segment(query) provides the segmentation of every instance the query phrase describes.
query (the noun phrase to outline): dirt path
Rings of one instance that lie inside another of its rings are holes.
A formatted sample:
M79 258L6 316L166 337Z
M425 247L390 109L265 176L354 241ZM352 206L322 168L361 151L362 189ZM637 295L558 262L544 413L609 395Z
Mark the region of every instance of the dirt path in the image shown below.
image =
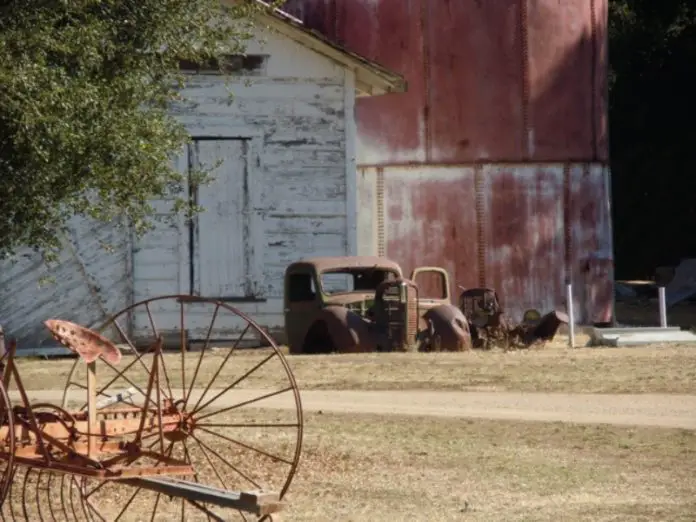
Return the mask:
M326 391L309 390L300 392L304 410L308 412L367 413L390 415L406 415L493 419L498 420L521 420L551 422L594 423L696 429L696 395L646 395L555 394L545 393L396 391ZM225 396L225 405L234 404L267 394L270 390L248 390L241 389ZM291 394L285 393L256 403L250 406L285 409L293 406ZM60 404L62 392L57 390L29 391L30 399ZM15 393L10 393L13 401L18 399Z

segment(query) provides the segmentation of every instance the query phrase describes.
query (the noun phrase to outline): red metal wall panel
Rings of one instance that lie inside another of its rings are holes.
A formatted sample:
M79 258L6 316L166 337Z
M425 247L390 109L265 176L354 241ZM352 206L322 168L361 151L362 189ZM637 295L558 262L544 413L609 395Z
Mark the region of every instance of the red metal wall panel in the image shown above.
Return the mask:
M594 131L593 104L594 78L592 19L591 1L528 0L527 25L530 111L529 116L530 147L529 156L534 160L546 161L591 160L594 155Z
M500 0L495 2L406 0L289 0L286 8L341 44L404 75L409 83L409 93L358 100L357 111L359 132L366 146L361 149L361 164L388 164L424 161L435 163L465 163L475 161L606 161L608 155L606 113L607 50L606 37L607 0Z
M426 161L425 110L426 103L425 96L426 77L424 73L423 36L421 18L421 0L384 0L380 2L352 2L344 0L338 3L340 26L337 39L352 50L404 75L408 80L408 89L406 93L359 99L356 108L360 145L358 149L358 162L362 164L383 164L396 161L402 163Z
M497 290L505 309L513 318L520 320L525 309L534 308L547 312L562 303L564 292L565 264L564 211L563 165L551 166L531 166L489 166L483 169L483 183L485 234L485 279L487 285Z
M458 297L458 285L469 287L478 286L477 224L475 207L472 203L475 195L474 172L473 168L403 168L395 167L384 170L385 181L386 251L387 256L399 262L407 276L416 266L432 265L444 267L451 275L451 292ZM424 289L424 292L435 293L434 289Z
M569 276L576 290L575 301L582 320L603 320L612 306L611 225L607 188L608 135L607 122L607 0L289 0L296 15L337 42L406 76L409 92L358 100L358 164L380 166L385 180L386 254L401 263L406 271L423 264L441 265L451 272L456 296L458 284L469 287L484 283L497 289L509 312L518 318L525 308L564 308L564 280ZM599 259L588 272L587 260L593 257Z
M574 301L579 319L585 322L606 322L611 314L611 308L613 300L613 274L606 273L602 276L596 275L597 264L611 265L612 261L611 229L608 200L607 167L585 164L572 166L569 173L568 186L570 197L568 212L569 216L570 234L568 269L574 289Z
M356 105L356 116L359 132L358 164L366 165L418 162L425 162L425 86L426 82L422 17L422 0L388 0L365 2L350 0L288 0L285 9L299 17L310 27L318 30L338 43L405 76L408 81L408 92L400 94L392 94L371 98L361 98Z
M594 25L595 54L593 58L594 64L594 104L593 111L595 122L595 160L601 162L608 163L609 159L608 99L608 66L609 62L608 39L608 0L591 0Z
M519 2L515 0L483 1L477 0L462 0L457 2L426 1L425 19L427 25L427 63L426 106L429 117L427 122L428 142L430 151L429 162L461 163L476 161L502 161L521 158L523 141L522 71L520 59L522 53Z

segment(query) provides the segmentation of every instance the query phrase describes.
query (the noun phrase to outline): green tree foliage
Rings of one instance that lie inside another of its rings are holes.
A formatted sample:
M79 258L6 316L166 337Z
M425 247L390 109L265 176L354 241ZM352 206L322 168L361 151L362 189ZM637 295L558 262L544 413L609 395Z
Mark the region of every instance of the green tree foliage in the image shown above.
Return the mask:
M224 8L219 0L5 0L0 7L0 258L26 246L48 254L59 249L61 234L72 215L82 215L104 221L119 220L124 216L141 232L151 224L152 209L148 201L168 193L178 193L184 180L172 167L169 159L188 139L185 130L167 111L185 83L185 76L177 72L180 58L198 63L243 51L250 32L253 13L266 7L257 2L242 2Z
M680 257L696 256L696 89L696 3L692 0L610 0L609 48L611 69L610 84L610 140L613 183L615 243L619 277L644 277L653 275L656 265L677 263Z

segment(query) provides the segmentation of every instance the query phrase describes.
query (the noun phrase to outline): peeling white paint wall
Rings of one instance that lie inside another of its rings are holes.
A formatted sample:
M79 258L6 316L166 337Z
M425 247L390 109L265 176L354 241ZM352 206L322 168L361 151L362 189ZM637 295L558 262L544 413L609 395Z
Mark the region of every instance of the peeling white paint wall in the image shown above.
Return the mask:
M212 75L193 75L182 102L171 109L195 138L247 139L253 232L250 237L254 253L250 284L259 298L252 302L231 303L273 332L281 331L284 323L282 302L284 269L290 262L305 256L356 254L355 215L347 210L347 201L356 207L355 183L346 183L349 176L355 177L353 101L354 74L326 58L282 36L261 31L246 53L268 55L264 70L252 76L229 79ZM56 316L92 326L107 313L114 313L137 300L165 294L187 293L191 290L189 230L183 219L171 219L171 201L154 202L163 221L151 232L130 246L130 235L103 225L98 227L76 222L74 234L77 255L66 252L55 275L59 283L53 287L38 289L38 280L45 274L39 260L23 256L15 263L0 266L0 321L9 336L18 336L23 342L37 342L46 337L41 321ZM174 310L155 309L159 330L178 328L179 319ZM196 337L209 323L210 317L194 318L186 325ZM96 245L99 237L108 237L117 249L115 254L107 254ZM135 316L131 326L136 332L148 329L145 318ZM217 324L222 337L237 330L238 324ZM189 157L185 154L178 159L181 171L187 170ZM198 234L221 234L217 231L201 229ZM215 237L204 242L215 245Z
M131 287L129 276L129 251L126 234L110 224L96 224L84 219L76 218L71 221L68 245L60 257L58 265L49 272L40 257L28 250L20 253L16 259L0 263L0 324L4 327L6 338L17 337L19 347L33 348L43 344L51 337L42 323L50 317L73 321L86 326L96 326L110 314L129 305ZM109 245L114 252L106 251L102 245ZM50 275L52 280L44 283L43 278Z
M353 108L353 73L308 49L277 34L259 31L256 41L249 46L246 53L268 55L263 72L231 79L213 75L196 74L191 77L182 102L173 108L176 116L186 125L194 139L206 140L193 148L198 156L195 160L209 165L215 160L209 152L211 140L245 140L250 199L249 264L248 285L255 299L229 302L275 333L283 330L283 274L288 264L304 256L357 254L349 232L355 230L355 210L348 211L348 201L356 201L355 186L347 183L347 179L356 177L354 153L350 133L355 132ZM188 227L181 221L178 225L168 222L138 243L134 264L137 298L190 291ZM199 243L230 252L230 263L241 263L241 255L232 255L231 241L238 240L242 251L244 238L222 238L220 230L231 229L231 233L240 234L237 227L213 227L216 218L206 215L197 231ZM163 329L178 327L178 310L161 311L157 319ZM205 335L210 317L191 319L192 335ZM241 325L216 322L217 337L225 337ZM226 169L224 163L213 173L216 178L240 175L238 167ZM201 275L194 261L194 292L198 286ZM217 213L221 224L225 209L207 208L206 212ZM230 285L220 284L220 293L216 297L229 294ZM179 159L182 170L191 159ZM147 330L146 320L135 322ZM206 289L214 288L209 277Z

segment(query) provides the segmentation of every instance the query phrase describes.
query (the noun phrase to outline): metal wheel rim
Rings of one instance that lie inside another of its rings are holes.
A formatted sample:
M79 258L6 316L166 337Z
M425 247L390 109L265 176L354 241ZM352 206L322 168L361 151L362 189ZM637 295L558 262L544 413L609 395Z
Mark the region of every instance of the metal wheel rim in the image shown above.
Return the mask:
M303 422L301 401L296 381L287 361L275 342L257 323L246 314L236 308L218 300L176 294L146 299L132 304L112 316L94 330L103 333L113 325L117 325L127 317L130 322L136 309L145 307L152 322L149 304L166 301L178 301L182 309L188 304L204 304L215 307L215 310L223 310L242 320L247 326L244 333L251 327L264 343L272 352L271 356L281 364L285 377L289 383L288 392L292 392L292 400L294 404L294 411L297 421L297 433L294 445L293 458L283 485L279 492L280 500L284 497L293 479L299 464L303 435ZM74 364L69 374L63 396L63 408L67 407L69 402L71 388L76 370L85 363L77 359ZM127 332L124 337L121 333L122 340L130 345L137 357L145 354L142 350L138 350L128 337ZM200 353L202 358L210 339L206 339L206 345ZM85 494L84 485L86 481L82 481L83 487L82 491L83 502L85 502ZM90 507L85 506L85 511L91 514ZM182 347L184 337L182 328ZM211 326L216 320L214 315ZM121 326L120 333L125 332Z

